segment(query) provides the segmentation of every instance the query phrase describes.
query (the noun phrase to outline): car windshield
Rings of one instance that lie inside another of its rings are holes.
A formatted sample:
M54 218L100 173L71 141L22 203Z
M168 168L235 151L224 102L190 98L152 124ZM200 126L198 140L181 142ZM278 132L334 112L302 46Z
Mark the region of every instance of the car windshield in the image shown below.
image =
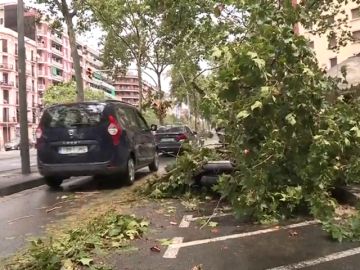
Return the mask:
M166 127L159 127L159 130L158 128L157 133L179 133L184 132L184 127L182 126L174 126L168 127L164 126Z
M97 126L100 122L102 113L105 107L105 104L75 104L71 105L63 105L57 106L47 109L44 113L42 120L42 125L46 128L53 127L65 127L88 126Z

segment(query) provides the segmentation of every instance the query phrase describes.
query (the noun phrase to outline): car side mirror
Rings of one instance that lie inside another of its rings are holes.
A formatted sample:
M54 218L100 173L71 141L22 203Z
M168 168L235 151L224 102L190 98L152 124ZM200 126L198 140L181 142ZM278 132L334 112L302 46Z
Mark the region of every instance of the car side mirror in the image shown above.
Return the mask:
M153 131L156 131L158 127L156 126L158 125L152 124L150 128L152 132Z

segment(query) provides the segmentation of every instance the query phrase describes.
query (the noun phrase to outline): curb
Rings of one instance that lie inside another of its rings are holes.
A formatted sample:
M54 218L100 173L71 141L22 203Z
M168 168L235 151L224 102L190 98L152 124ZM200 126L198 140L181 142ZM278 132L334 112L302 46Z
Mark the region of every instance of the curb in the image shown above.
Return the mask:
M333 192L333 196L341 203L343 203L348 204L352 206L358 206L360 202L360 185L352 185L350 186L344 186L336 187L334 191Z
M40 174L36 173L32 173L34 174L27 175L25 176L21 175L17 177L12 177L7 179L8 184L6 184L3 186L0 185L0 192L0 196L6 196L19 192L36 187L43 185L45 183L43 178ZM0 184L1 184L1 178L0 180Z

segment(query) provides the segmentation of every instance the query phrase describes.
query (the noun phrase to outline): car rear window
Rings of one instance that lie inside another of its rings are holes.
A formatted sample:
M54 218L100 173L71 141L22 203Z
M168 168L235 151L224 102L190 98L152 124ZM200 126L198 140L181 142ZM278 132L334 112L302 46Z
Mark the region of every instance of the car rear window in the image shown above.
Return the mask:
M101 121L101 117L105 107L105 104L75 104L73 105L62 105L49 108L44 113L42 120L42 125L47 128L52 127L66 127L89 126L97 126Z
M178 126L180 127L159 127L159 130L158 128L157 133L179 133L184 132L184 127Z

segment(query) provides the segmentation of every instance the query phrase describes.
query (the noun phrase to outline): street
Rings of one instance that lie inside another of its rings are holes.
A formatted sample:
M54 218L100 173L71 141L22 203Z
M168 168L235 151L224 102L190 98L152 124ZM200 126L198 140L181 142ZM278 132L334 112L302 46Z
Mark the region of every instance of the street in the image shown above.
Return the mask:
M5 257L15 252L21 248L29 237L40 236L44 231L47 225L55 222L55 220L66 217L71 209L77 209L90 203L100 197L105 197L116 190L120 186L106 179L96 180L91 177L77 177L77 178L69 180L63 184L61 190L50 190L47 186L43 186L0 198L0 258ZM137 181L141 182L142 179L149 175L148 169L144 169L137 173ZM173 161L173 158L166 157L161 159L161 165L160 169L164 169L166 165ZM60 204L61 209L54 211L47 211L55 206ZM67 201L73 199L65 205L62 201Z
M12 151L7 151L9 152L1 151L0 154L0 174L3 175L8 173L11 171L16 170L20 170L21 168L20 150L14 150ZM36 166L36 150L34 149L30 149L30 165L32 166Z

